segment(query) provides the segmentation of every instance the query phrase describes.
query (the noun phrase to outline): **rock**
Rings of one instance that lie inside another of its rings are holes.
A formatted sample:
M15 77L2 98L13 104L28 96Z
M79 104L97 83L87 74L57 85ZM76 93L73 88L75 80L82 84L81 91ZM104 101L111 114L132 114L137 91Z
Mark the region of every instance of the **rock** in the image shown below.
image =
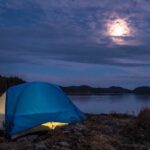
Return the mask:
M35 150L49 150L49 148L47 147L45 142L41 142L35 145Z
M75 128L76 129L80 131L87 130L87 127L85 125L79 124L81 125L76 125Z
M17 139L16 141L19 142L32 142L38 138L38 135L27 135L29 136L25 136Z
M115 149L111 143L111 142L108 136L102 135L97 135L93 136L92 141L90 141L91 149L92 150L115 150Z
M103 127L100 129L101 133L108 135L114 134L113 133L113 129L108 126L104 126L106 127Z
M116 126L116 122L115 122L111 119L107 119L109 120L104 121L104 124L110 126Z
M68 126L68 127L63 130L63 133L71 133L73 129L74 128L72 128Z
M66 141L61 141L57 143L59 146L68 147L70 147L70 144Z
M122 145L121 149L124 150L129 150L127 149L131 150L129 149L134 150L149 150L149 148L148 147L144 145L139 145L141 144L137 145L139 144L129 144L131 145L127 144L123 144L125 145Z

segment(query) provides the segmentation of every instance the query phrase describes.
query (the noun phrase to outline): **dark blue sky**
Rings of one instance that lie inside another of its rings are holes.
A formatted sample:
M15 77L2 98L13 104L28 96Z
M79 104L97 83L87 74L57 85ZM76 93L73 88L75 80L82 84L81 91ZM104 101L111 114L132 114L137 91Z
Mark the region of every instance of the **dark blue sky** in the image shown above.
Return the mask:
M150 85L150 0L0 0L0 74L7 75L17 75L29 81L37 80L46 81L62 85L78 85L85 84L93 86L103 86L107 87L112 85L121 86L132 88L143 85ZM115 36L108 33L108 26L111 27L115 20L120 20L124 21L126 26L124 28L129 30L129 33L120 36Z

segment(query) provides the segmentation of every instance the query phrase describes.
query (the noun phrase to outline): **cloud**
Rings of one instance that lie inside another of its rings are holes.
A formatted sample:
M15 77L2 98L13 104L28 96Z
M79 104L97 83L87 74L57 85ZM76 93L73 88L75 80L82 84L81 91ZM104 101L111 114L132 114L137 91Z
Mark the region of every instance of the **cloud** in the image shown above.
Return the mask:
M45 28L42 26L37 28L4 28L0 30L0 34L4 36L0 38L1 52L1 56L0 62L6 63L11 62L29 62L38 64L42 62L43 65L46 60L46 64L48 60L60 60L69 62L84 63L101 64L121 66L149 66L150 63L149 60L150 51L148 46L141 45L135 46L133 45L129 46L122 45L124 46L116 45L110 46L109 43L110 43L109 39L105 38L104 43L98 44L92 41L88 36L88 35L83 32L79 33L72 29L65 29L58 31L62 27L45 26ZM132 60L132 62L128 60ZM124 61L117 61L122 60ZM138 59L138 64L137 62Z
M70 83L74 72L81 75L82 80L84 80L84 76L80 68L90 68L88 72L93 72L92 76L98 72L107 80L111 77L110 73L107 77L105 72L109 71L113 72L113 78L114 81L118 79L125 82L125 78L129 81L128 76L133 77L133 73L131 72L130 68L134 69L135 67L139 69L143 68L143 72L147 71L147 76L149 76L150 69L146 69L150 66L150 15L149 17L150 9L150 0L127 0L123 2L120 0L107 0L103 1L95 0L50 0L31 0L12 0L14 1L6 0L4 1L0 1L0 54L0 66L4 72L9 72L8 69L12 65L15 71L22 72L22 75L26 74L21 68L26 67L30 68L31 65L34 69L29 69L30 74L33 76L42 70L45 70L45 77L47 73L53 76L61 74L58 70L64 71L64 80L70 77ZM106 35L106 24L107 22L118 18L122 18L127 22L131 30L131 36L121 37L114 38L116 40L123 41L121 45L115 43L111 36ZM49 69L56 69L59 73L55 72L54 75ZM119 74L119 72L125 70L125 77ZM144 81L145 74L140 76L136 75ZM65 76L65 74L72 72L72 76ZM119 66L119 71L116 72L112 71L117 69L115 68ZM98 75L94 82L95 82L99 79ZM74 81L78 81L74 76ZM89 79L87 75L86 82ZM82 63L84 67L80 67ZM11 68L10 72L14 72ZM38 77L42 76L42 72ZM60 65L62 67L55 67Z

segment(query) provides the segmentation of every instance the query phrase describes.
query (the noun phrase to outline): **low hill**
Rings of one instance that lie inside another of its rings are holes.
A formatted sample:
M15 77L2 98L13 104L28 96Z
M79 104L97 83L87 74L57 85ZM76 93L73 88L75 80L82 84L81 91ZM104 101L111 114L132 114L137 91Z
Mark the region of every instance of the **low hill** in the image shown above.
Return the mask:
M139 87L135 88L133 92L136 94L150 94L150 87L146 86L141 86L143 87Z
M76 94L75 95L79 94L84 95L92 95L97 94L95 95L104 94L118 94L129 93L133 92L131 90L120 87L116 87L114 86L107 88L95 88L88 86L82 85L84 86L74 86L66 87L62 87L63 91L71 95L72 95Z

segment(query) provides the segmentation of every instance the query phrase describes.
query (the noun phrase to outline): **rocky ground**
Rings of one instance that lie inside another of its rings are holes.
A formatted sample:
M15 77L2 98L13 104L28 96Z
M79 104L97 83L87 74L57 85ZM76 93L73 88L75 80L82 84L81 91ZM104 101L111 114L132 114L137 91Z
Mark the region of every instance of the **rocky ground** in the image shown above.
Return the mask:
M43 132L25 136L17 139L13 141L9 141L4 138L2 132L0 135L0 150L150 150L150 111L146 109L146 112L142 112L137 116L139 117L118 114L102 115L87 115L87 120L80 123L75 124L62 127L56 129L48 132ZM149 122L146 121L149 119Z

